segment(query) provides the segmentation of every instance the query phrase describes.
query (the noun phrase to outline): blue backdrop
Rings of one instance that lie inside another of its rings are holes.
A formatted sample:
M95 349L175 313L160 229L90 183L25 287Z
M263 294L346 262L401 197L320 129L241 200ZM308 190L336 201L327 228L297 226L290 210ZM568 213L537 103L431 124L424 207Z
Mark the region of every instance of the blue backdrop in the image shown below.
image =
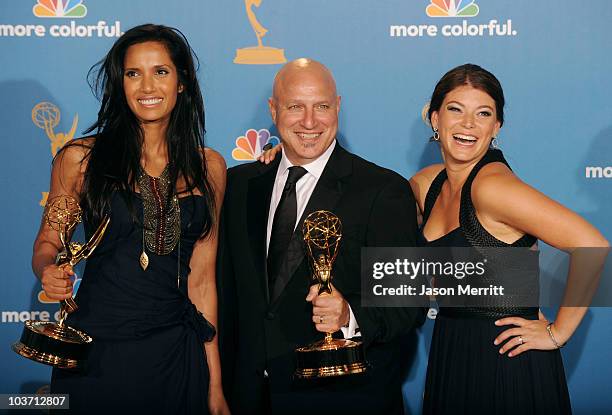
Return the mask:
M254 18L268 29L261 50L246 49L259 45L246 11L249 0L187 0L171 2L158 0L19 0L0 3L0 52L3 62L0 74L0 123L5 150L0 167L3 195L0 259L5 263L0 301L0 393L33 392L47 384L51 370L15 355L8 346L20 336L23 321L29 318L53 318L58 306L45 300L30 267L31 248L40 220L52 155L65 140L76 137L94 121L99 106L84 79L88 69L106 53L118 35L134 25L151 22L178 27L184 32L201 60L200 75L206 103L208 145L223 153L230 167L258 155L260 142L276 135L265 104L279 60L308 56L324 62L334 71L343 100L340 121L341 142L352 151L407 176L439 158L435 145L427 143L430 132L420 115L437 80L450 68L466 62L478 63L499 76L507 96L507 121L500 135L501 146L513 168L523 180L587 218L611 240L612 220L610 216L612 175L612 55L609 23L612 19L612 4L607 0L576 1L410 0L263 0L260 6L250 5ZM563 352L574 411L579 414L612 412L612 398L607 385L612 373L609 352L612 341L612 311L608 308L593 308ZM422 327L416 348L405 353L416 353L415 363L406 375L404 389L407 406L412 413L419 413L432 321ZM544 247L543 272L557 273L564 256Z

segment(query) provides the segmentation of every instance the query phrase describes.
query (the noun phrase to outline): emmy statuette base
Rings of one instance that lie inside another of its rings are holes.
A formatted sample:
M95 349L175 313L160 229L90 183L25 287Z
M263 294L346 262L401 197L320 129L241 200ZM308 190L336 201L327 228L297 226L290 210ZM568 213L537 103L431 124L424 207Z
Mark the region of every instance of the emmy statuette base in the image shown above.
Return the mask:
M361 342L344 339L334 339L328 340L324 339L307 346L296 349L296 367L295 377L302 379L309 379L342 376L363 373L367 370L367 364L363 347Z
M257 46L255 47L251 47L239 49L236 50L236 55L234 59L234 63L239 64L282 64L287 62L284 53L284 49L280 49L263 46L261 47Z
M34 361L63 369L75 369L81 367L86 359L89 346L93 339L85 333L65 325L44 321L35 321L27 320L20 341L13 344L12 349L22 356Z

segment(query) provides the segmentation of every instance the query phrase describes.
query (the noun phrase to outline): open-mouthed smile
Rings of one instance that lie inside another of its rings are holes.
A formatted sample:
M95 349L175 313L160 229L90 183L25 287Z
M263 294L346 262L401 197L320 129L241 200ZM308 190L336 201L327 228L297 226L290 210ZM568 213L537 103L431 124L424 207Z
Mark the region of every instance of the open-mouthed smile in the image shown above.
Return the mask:
M153 106L158 104L162 102L164 100L161 98L145 98L141 99L138 99L138 102L143 105L146 106Z
M477 138L473 136L469 135L457 134L453 134L453 139L457 142L463 145L472 145L477 142Z

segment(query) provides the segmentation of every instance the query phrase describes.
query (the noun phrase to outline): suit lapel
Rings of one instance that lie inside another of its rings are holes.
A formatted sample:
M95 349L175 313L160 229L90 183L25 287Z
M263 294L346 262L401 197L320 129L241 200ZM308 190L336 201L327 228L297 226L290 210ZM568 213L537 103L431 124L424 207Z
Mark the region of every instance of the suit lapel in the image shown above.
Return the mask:
M318 210L328 210L332 212L342 196L344 181L351 174L352 168L352 161L349 153L344 150L337 142L336 146L315 188L299 221L288 247L286 259L284 263L280 274L275 283L271 297L271 303L278 299L300 265L305 258L305 249L303 240L302 225L306 217L311 213Z
M268 302L270 296L268 292L266 250L267 223L270 204L275 178L279 163L280 157L269 165L260 165L260 174L250 179L248 187L247 206L248 231L251 253L260 283Z

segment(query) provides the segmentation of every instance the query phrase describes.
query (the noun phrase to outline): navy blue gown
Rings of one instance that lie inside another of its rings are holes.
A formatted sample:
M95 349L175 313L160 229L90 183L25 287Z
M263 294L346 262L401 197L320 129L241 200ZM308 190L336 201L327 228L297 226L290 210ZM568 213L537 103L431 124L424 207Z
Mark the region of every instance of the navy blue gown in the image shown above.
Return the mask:
M429 356L422 413L434 415L449 414L485 415L571 414L571 407L560 350L543 351L530 350L512 358L498 353L500 347L493 344L494 339L502 332L514 326L496 327L494 320L508 316L517 316L527 319L538 319L538 307L517 307L509 304L484 308L480 307L440 307L435 323ZM433 181L427 194L423 214L424 219L419 237L419 245L430 247L531 247L537 239L528 234L511 244L506 244L487 232L477 219L471 196L471 184L482 167L491 162L507 163L500 150L490 150L473 169L462 189L459 219L460 227L433 241L426 240L422 232L447 176L444 169Z
M150 263L146 271L142 270L139 264L143 241L141 224L133 221L125 198L131 198L134 209L142 220L142 201L138 194L115 193L111 205L111 221L103 240L87 263L76 299L79 309L69 316L67 324L86 332L94 339L85 367L77 371L53 369L51 392L70 394L70 409L76 413L121 413L132 410L136 413L207 413L207 403L209 375L203 344L213 336L214 330L197 310L187 296L187 277L190 273L189 262L194 246L203 229L207 206L204 197L193 195L179 199L181 214L181 243L168 255L159 256L147 251ZM178 257L180 246L180 284L177 284ZM86 222L85 229L89 235L93 230Z

